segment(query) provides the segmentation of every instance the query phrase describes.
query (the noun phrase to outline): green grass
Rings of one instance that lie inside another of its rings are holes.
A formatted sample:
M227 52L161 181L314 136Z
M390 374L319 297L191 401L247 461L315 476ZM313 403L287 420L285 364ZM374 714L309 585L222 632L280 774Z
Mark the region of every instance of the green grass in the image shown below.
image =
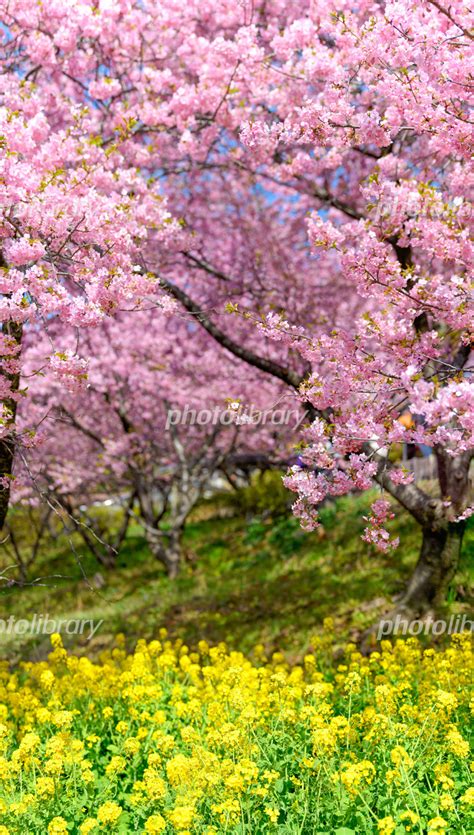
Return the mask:
M138 527L132 526L115 570L105 573L75 537L50 541L31 571L32 578L60 574L65 579L45 579L36 584L3 588L0 594L1 618L31 619L36 612L54 617L104 620L102 625L90 643L82 636L63 636L66 647L94 656L110 645L115 634L122 632L131 648L139 637L153 638L164 625L172 635L194 645L202 638L214 644L221 641L247 652L257 644L285 650L291 657L299 657L311 643L311 636L321 630L324 618L333 617L341 640L355 639L386 610L393 595L400 591L416 560L419 544L419 531L409 516L399 510L390 527L401 539L400 549L386 556L375 553L360 537L372 495L348 496L322 509L323 532L304 533L289 512L269 517L263 512L240 514L230 518L215 517L196 519L186 528L185 543L186 560L177 581L169 581L160 565L150 557ZM468 567L474 553L474 527L471 523L465 538L461 568L450 592L450 611L468 611ZM20 657L41 658L48 652L49 638L0 636L0 656L16 662ZM106 584L99 590L93 589L98 571ZM10 561L3 555L2 565Z

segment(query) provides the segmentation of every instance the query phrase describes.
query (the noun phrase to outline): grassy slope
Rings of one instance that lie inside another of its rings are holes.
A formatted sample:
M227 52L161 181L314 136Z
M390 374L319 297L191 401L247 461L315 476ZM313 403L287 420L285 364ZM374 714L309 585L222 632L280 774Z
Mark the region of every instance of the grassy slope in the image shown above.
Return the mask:
M1 617L31 618L36 612L58 617L104 619L104 623L90 644L80 637L65 637L65 645L93 655L110 643L113 635L123 631L131 647L138 637L152 638L165 625L172 635L192 644L203 638L215 643L222 640L247 652L257 643L286 650L292 656L299 656L311 642L311 635L319 631L324 618L333 616L340 638L355 637L383 611L412 568L419 544L418 530L409 517L399 512L391 527L400 536L402 545L393 555L376 555L360 538L364 523L362 518L371 498L366 496L341 498L336 506L323 508L324 533L305 534L292 517L285 516L272 520L260 516L204 519L188 525L185 542L188 559L178 580L171 583L149 556L137 528L131 530L115 571L103 576L106 582L100 592L89 589L82 572L93 582L98 567L79 545L81 568L67 541L52 544L35 567L35 576L60 573L68 579L43 581L43 585L5 589L0 594ZM0 634L0 656L15 661L21 657L42 658L49 648L48 638L7 638ZM465 540L461 569L451 593L450 611L469 611L464 589L469 585L466 576L474 554L474 525L470 526Z

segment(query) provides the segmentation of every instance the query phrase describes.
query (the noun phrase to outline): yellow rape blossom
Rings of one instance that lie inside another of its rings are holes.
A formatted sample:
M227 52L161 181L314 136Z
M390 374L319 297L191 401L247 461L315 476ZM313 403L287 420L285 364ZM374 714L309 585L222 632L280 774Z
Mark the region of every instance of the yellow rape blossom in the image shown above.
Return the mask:
M63 817L57 816L51 820L48 826L48 835L67 835L68 831L67 827L67 823Z
M467 833L472 827L473 788L469 788L469 768L474 769L464 724L471 707L472 636L456 635L445 649L424 650L415 639L387 641L366 660L351 643L332 660L330 631L314 640L302 664L290 664L279 651L269 657L262 646L251 658L222 644L213 647L203 641L196 649L163 634L149 643L141 639L134 653L126 653L123 642L101 653L99 662L67 655L56 637L48 660L21 665L16 671L0 663L0 820L0 835L22 833L98 835L107 831L138 831L150 835L232 834L244 826L253 832L282 829L301 831L303 822L324 833L352 827L361 809L377 835L422 831L440 835L454 826Z
M120 805L113 801L107 801L98 809L97 814L97 818L100 823L105 825L111 823L111 824L116 822L122 813L122 809Z
M151 835L158 835L163 832L166 828L166 822L161 814L154 814L148 818L145 822L145 832Z

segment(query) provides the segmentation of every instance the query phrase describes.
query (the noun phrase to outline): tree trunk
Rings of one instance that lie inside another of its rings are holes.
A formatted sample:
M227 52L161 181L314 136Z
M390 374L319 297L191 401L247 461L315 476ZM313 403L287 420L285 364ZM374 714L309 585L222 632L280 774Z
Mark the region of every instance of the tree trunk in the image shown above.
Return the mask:
M375 648L381 634L386 636L393 634L389 627L390 623L395 624L397 617L411 620L427 614L444 602L448 588L456 573L459 563L466 521L453 521L462 514L469 500L470 490L469 473L472 451L468 451L452 457L443 450L436 448L440 493L438 499L430 496L413 483L406 485L393 483L390 478L390 466L378 458L379 468L375 478L413 517L419 523L422 533L422 544L418 561L404 592L398 597L392 610L383 616L379 622L368 628L361 638L361 651L368 652Z
M398 608L421 614L429 610L434 609L444 601L448 587L456 573L459 562L465 525L463 522L450 522L444 526L432 528L422 528L422 544L419 558L405 592L399 602Z
M435 451L437 461L440 496L436 498L430 496L413 483L406 485L394 484L390 477L390 467L379 456L378 461L379 466L375 477L379 484L408 510L421 527L423 537L420 555L413 574L404 593L399 599L396 611L402 610L420 613L436 606L443 602L447 589L457 570L465 527L465 521L455 521L465 510L471 490L469 474L473 451L469 450L453 456L438 446Z
M13 467L14 451L15 446L13 436L10 432L7 436L0 440L0 478L3 481L0 481L0 532L3 529L8 511L10 498L10 481Z
M10 488L15 450L15 425L17 406L16 394L18 393L20 381L20 374L16 372L11 373L3 370L0 373L6 378L9 389L12 396L5 400L3 404L7 411L7 433L0 440L0 531L2 531L8 511L10 498ZM18 359L21 346L23 327L21 323L11 321L2 324L2 331L12 342L16 350L15 359ZM0 263L4 263L1 258Z
M167 545L165 546L166 550L167 569L170 579L175 579L179 572L181 562L182 550L181 543L182 529L178 529L169 532Z
M157 530L153 530L147 527L145 533L147 544L153 557L163 564L170 579L174 579L178 576L181 559L181 535L182 531L173 531L165 532Z

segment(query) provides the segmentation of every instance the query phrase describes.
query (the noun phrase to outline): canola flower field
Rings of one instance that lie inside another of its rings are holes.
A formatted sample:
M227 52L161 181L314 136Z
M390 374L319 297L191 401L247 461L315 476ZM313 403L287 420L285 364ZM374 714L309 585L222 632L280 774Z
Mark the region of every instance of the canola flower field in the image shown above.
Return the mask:
M104 652L97 663L67 654L58 635L54 635L48 661L23 664L12 673L5 663L0 672L0 835L11 833L53 835L109 833L202 833L324 833L342 835L369 833L467 833L474 832L474 793L468 735L474 700L470 689L473 667L471 635L454 635L447 649L425 649L414 639L382 644L381 651L364 658L353 645L346 646L344 657L332 662L330 622L324 633L313 641L313 650L299 665L289 666L280 652L266 658L262 647L256 647L252 660L222 644L212 647L202 640L195 651L161 631L159 640L139 641L134 654L126 654L120 634L113 649Z

